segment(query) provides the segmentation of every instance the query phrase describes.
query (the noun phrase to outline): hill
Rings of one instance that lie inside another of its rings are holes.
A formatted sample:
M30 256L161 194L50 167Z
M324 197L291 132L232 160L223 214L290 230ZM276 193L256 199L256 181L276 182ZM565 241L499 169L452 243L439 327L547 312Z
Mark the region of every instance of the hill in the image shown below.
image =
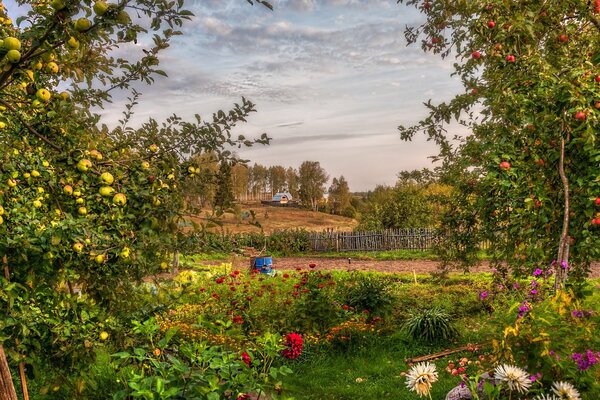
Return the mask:
M258 204L242 204L237 207L235 213L227 213L221 217L221 226L210 223L209 217L210 213L208 210L201 216L191 218L194 222L207 224L208 227L215 231L222 230L226 232L236 233L245 232L258 232L262 229L268 234L276 230L295 229L305 229L309 231L321 231L329 229L348 231L353 230L357 223L355 219L302 209L289 207L275 207ZM254 213L255 221L259 223L260 227L251 224L252 220L251 213Z

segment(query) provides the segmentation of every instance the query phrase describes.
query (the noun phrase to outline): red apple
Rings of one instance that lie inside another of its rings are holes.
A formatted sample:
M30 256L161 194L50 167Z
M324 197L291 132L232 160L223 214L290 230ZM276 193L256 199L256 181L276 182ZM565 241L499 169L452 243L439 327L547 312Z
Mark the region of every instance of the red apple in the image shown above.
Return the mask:
M510 54L506 56L506 60L507 62L514 63L516 61L516 57L514 55L510 55Z
M510 170L510 163L506 161L504 161L499 164L501 170L506 170L506 171Z
M487 26L490 28L494 28L496 24L494 21L488 21Z
M600 197L597 197L595 200L595 205L596 205L600 206Z
M472 54L472 58L476 59L480 59L481 57L481 53L478 51L474 51Z
M569 41L569 37L565 34L561 34L559 37L560 42L561 42L565 43Z
M581 111L577 111L575 114L575 119L581 121L582 121L586 120L587 116L585 112Z
M595 82L596 82L600 83L600 75L596 75L595 78Z

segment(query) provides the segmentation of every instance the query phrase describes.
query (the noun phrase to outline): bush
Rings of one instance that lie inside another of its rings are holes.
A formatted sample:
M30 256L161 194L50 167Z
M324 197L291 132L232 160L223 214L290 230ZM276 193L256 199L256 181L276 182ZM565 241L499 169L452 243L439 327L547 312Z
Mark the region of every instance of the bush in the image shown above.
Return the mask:
M411 315L404 325L405 332L412 338L416 340L423 340L429 343L433 343L441 341L448 341L458 337L458 332L452 322L451 316L444 310L437 308L430 308L417 311Z
M361 311L366 310L370 315L379 316L384 316L390 313L394 299L391 289L391 282L384 277L378 276L371 274L358 273L351 276L346 282L346 286L341 289L341 295L347 305L357 310Z

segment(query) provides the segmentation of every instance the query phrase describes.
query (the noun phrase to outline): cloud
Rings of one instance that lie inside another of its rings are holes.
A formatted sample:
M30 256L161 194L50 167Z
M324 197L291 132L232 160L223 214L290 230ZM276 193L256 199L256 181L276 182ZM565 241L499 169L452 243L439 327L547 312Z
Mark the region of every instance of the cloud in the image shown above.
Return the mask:
M306 122L302 121L295 121L293 122L289 122L277 124L276 123L275 127L292 127L302 125Z

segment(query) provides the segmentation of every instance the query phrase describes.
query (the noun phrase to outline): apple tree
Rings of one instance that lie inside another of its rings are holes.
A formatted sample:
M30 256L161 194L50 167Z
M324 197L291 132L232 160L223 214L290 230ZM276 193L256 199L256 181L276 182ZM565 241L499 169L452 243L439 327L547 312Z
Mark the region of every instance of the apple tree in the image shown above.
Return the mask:
M232 159L233 154L227 147L269 142L266 136L252 140L232 135L231 129L255 109L246 98L227 112L219 111L206 121L197 116L191 122L174 115L163 121L151 119L136 128L131 125L131 117L140 95L136 88L166 74L159 68L159 57L192 14L183 8L183 1L145 0L123 0L112 3L86 0L18 1L0 4L0 254L3 274L0 278L0 341L12 358L36 364L52 358L53 366L74 367L80 357L89 355L100 333L108 330L129 297L131 284L167 266L167 256L175 248L182 211L182 183L199 173L191 158L204 153L216 154L222 160ZM97 111L116 93L125 91L131 95L118 126L109 128L101 123Z
M420 43L423 50L454 59L454 73L462 82L464 90L449 101L438 104L428 101L429 116L413 127L399 127L402 139L409 140L421 131L440 146L440 153L436 158L455 183L454 203L444 221L446 257L472 262L481 242L489 240L494 263L500 268L508 264L517 273L527 272L536 265L554 262L557 287L564 283L568 271L583 277L591 261L600 257L600 149L598 140L600 129L600 0L552 0L541 2L511 2L496 0L451 1L447 0L398 0L404 5L417 7L425 17L420 26L408 27L405 32L409 43ZM448 130L451 123L464 126L465 136L449 137Z

